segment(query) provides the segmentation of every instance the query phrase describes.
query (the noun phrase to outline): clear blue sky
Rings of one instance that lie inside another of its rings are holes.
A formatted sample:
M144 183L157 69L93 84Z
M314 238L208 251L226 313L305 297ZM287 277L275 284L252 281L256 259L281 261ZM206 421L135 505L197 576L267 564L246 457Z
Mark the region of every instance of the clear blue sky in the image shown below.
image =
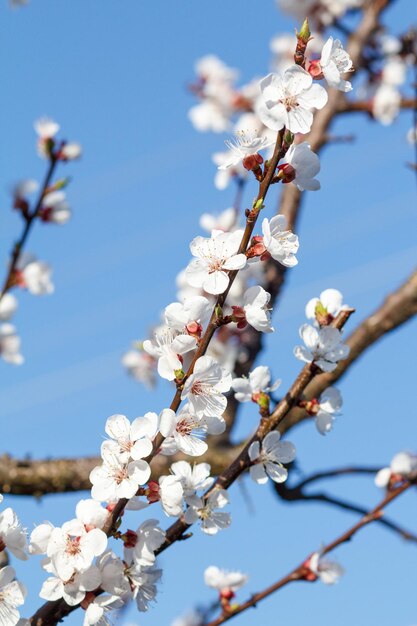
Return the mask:
M46 113L60 122L67 137L82 142L85 154L80 163L68 165L65 172L75 178L67 193L74 210L74 221L62 228L39 225L31 238L30 249L53 264L56 294L40 299L21 293L16 323L22 336L26 364L19 369L0 363L2 452L37 458L97 454L102 439L105 419L116 411L132 417L165 407L172 392L162 383L154 396L125 376L119 359L133 338L143 337L164 306L175 298L174 275L188 261L188 243L199 231L197 222L202 211L220 211L231 203L232 191L215 191L211 153L222 149L224 136L196 134L186 117L193 100L184 87L193 76L194 59L213 52L241 71L243 81L268 72L270 37L296 25L278 12L273 1L149 2L138 0L33 0L25 9L10 11L4 0L0 9L0 68L2 80L0 250L4 265L11 241L21 226L9 207L8 188L17 178L42 176L44 165L36 156L32 120ZM416 185L412 173L403 166L413 155L404 138L412 118L406 113L387 130L359 115L339 121L334 131L357 136L355 144L330 146L322 157L321 191L307 197L299 230L301 245L298 267L293 270L275 315L275 332L262 361L289 385L301 366L292 356L306 301L326 287L338 287L357 311L350 329L380 302L385 292L399 284L414 268L417 249ZM260 589L287 572L305 556L355 522L356 517L314 505L284 505L276 500L268 487L255 487L247 481L231 489L233 527L212 539L200 533L161 556L164 578L157 606L145 616L132 611L126 621L140 626L165 625L195 601L207 602L214 596L203 585L202 572L210 564L247 571L250 577L247 593ZM308 472L345 463L386 464L397 450L416 448L414 381L416 324L415 320L373 348L353 369L341 386L346 406L331 435L322 439L311 424L291 433L302 471ZM407 545L383 529L372 526L336 554L348 572L337 587L293 585L235 622L248 626L256 619L263 626L333 625L408 626L417 623L415 546ZM77 495L45 497L39 502L21 498L8 499L29 529L46 518L58 524L72 517ZM333 492L369 506L381 496L369 478L333 482ZM36 562L19 570L30 591L24 615L29 615L40 602L36 595L44 576ZM416 495L409 494L389 509L389 514L416 531ZM410 0L399 0L387 14L395 33L405 29ZM255 415L246 410L238 433L247 433L255 426ZM266 210L271 216L278 192L274 189ZM80 612L67 620L67 624L81 624Z

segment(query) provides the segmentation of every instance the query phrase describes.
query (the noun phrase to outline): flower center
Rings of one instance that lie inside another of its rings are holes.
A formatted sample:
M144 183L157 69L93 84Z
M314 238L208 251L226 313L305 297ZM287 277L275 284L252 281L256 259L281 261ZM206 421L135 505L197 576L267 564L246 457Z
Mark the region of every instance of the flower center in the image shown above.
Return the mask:
M119 445L120 449L124 452L130 452L132 448L133 445L131 441L127 439L120 439L119 441Z
M278 101L281 103L285 106L287 112L288 112L292 109L298 106L298 102L297 101L296 96L286 96L286 97Z
M66 550L65 548L66 553L70 556L75 556L81 552L80 543L80 541L81 537L72 537L68 536L66 542Z
M221 270L225 261L225 259L215 258L216 257L211 257L208 261L208 270L209 274L216 272Z
M199 380L197 380L192 384L191 388L191 392L195 395L208 395L210 392L210 386L203 382Z
M195 427L197 426L197 422L194 421L190 419L184 418L178 422L176 426L176 430L179 434L183 436L190 435Z
M119 485L128 477L128 473L127 468L115 468L113 472L113 477L116 483Z
M211 510L208 506L205 506L205 507L198 510L198 512L200 519L205 520L209 519L211 515L212 511Z

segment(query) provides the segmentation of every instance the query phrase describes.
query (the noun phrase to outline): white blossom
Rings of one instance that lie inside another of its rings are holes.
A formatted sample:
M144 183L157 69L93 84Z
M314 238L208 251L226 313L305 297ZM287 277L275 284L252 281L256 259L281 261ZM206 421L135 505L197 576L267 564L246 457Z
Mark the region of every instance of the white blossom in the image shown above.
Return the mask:
M383 488L389 487L391 482L398 482L409 477L417 471L417 455L411 454L407 452L400 452L395 455L392 460L389 467L382 468L376 475L375 480L376 486Z
M267 136L258 136L256 132L250 131L239 131L233 140L226 140L225 143L229 151L229 159L224 161L221 165L218 166L219 169L227 169L231 167L236 166L244 159L249 156L254 155L259 151L270 146L275 143L275 140L270 138Z
M211 486L214 481L214 478L210 476L210 465L206 463L200 463L192 465L186 461L179 461L172 464L170 470L175 476L181 480L185 497L193 495L198 491L205 491Z
M175 379L175 371L182 370L182 355L192 350L196 347L196 339L190 335L180 334L171 329L167 328L155 333L154 337L154 341L146 340L143 343L144 350L153 357L158 360L158 372L161 377L170 381Z
M171 409L166 409L160 425L160 432L165 438L162 448L163 454L174 454L179 450L191 456L199 456L205 453L208 447L206 442L202 440L207 429L204 418L198 417L191 409L190 405L186 404L176 415Z
M159 479L159 499L163 510L166 515L176 517L181 515L183 510L183 488L181 480L176 475L171 475L167 476L161 476Z
M54 137L58 133L60 129L60 125L52 119L45 116L38 119L34 122L34 128L36 132L40 139L50 139Z
M215 186L218 190L222 190L226 189L232 179L237 179L239 182L247 178L248 172L243 166L241 162L232 167L222 168L224 164L230 161L230 151L224 151L222 152L217 152L213 154L212 159L218 169L216 173L214 182Z
M17 310L18 304L17 300L13 294L4 293L0 300L0 321L4 322L10 320L13 316Z
M23 529L16 514L11 507L9 507L0 513L0 551L6 547L13 555L19 559L24 560L28 559L27 552L27 537L26 530Z
M14 580L16 575L15 571L11 566L7 566L0 569L0 617L2 626L14 626L18 623L20 616L18 607L24 604L24 602L26 595L26 590L22 583Z
M93 601L88 606L85 612L84 617L83 626L108 626L109 623L106 617L106 614L115 609L121 608L123 605L123 601L118 596L114 596L105 594L100 596L95 597Z
M54 290L54 286L51 279L52 269L46 262L37 260L33 255L27 254L23 254L20 258L17 267L19 274L19 285L28 289L29 292L33 295L40 295L51 294Z
M82 153L82 147L80 143L75 142L66 143L60 150L59 156L61 160L67 161L71 160L75 160L81 157Z
M230 390L232 381L230 373L226 373L224 370L212 357L206 355L201 357L196 361L193 372L186 381L181 395L181 399L187 399L195 414L199 416L205 416L205 418L221 416L226 408L227 400L224 394Z
M348 309L348 305L343 304L343 294L336 289L329 288L321 292L319 297L316 297L309 300L306 306L305 313L307 318L316 322L319 324L323 317L329 315L331 319L325 320L327 324L342 311Z
M312 108L320 109L324 107L327 102L328 96L326 91L321 85L314 83L311 75L298 65L293 65L284 72L282 77L275 74L270 74L261 80L260 85L262 96L256 109L257 114L265 125L273 130L278 131L284 127L292 133L306 133L310 131L313 120Z
M51 222L60 225L67 223L71 217L71 211L68 201L67 203L65 192L61 190L56 190L48 193L42 198L42 207L40 213L41 219L46 222Z
M260 286L252 286L243 294L243 308L245 312L246 321L254 328L258 331L267 333L275 331L271 324L271 315L268 306L271 296L271 295Z
M136 348L128 351L122 356L122 364L126 369L129 375L149 388L153 388L155 386L156 378L155 374L156 366L156 360L144 351Z
M150 476L150 466L145 460L137 460L127 463L123 463L118 456L104 446L105 441L102 447L103 464L94 468L90 474L90 480L92 484L92 498L102 501L112 502L122 498L130 499L134 496L139 487L147 482Z
M151 440L146 436L142 436L142 425L141 418L138 418L131 423L126 416L120 414L116 414L109 417L106 422L105 429L106 434L111 438L107 445L107 449L113 450L123 463L127 463L130 458L136 461L140 460L148 456L152 451L153 446Z
M347 358L349 354L350 350L347 345L342 343L342 335L339 330L331 326L327 326L317 329L307 324L303 324L300 329L300 335L306 346L296 346L294 349L294 355L299 359L305 362L314 362L323 372L332 372L336 367L338 362Z
M342 75L353 70L353 64L348 53L344 49L339 39L334 40L333 37L329 37L323 48L320 60L320 66L325 79L329 85L343 92L347 92L352 90L352 86L349 81L343 80Z
M141 524L133 535L136 535L133 540L134 546L125 546L124 555L124 560L129 564L133 561L142 567L148 567L153 566L156 560L155 551L162 545L165 540L165 532L159 526L158 520L152 519L148 519Z
M265 249L269 252L273 259L287 267L294 267L298 262L295 256L299 247L299 243L297 235L286 229L287 224L286 219L283 215L276 215L270 221L265 217L262 223L263 241Z
M196 130L203 132L208 132L210 131L218 133L227 131L230 126L230 121L229 112L221 107L219 103L209 100L204 100L190 109L188 113L189 118Z
M315 424L320 434L324 435L331 431L336 414L338 415L343 403L342 397L340 391L337 389L329 386L321 395L319 399L318 405L315 411Z
M310 571L316 576L325 584L335 584L344 573L344 569L336 562L329 561L321 557L320 552L315 552L310 558L308 564Z
M44 522L44 523L37 525L32 532L30 536L29 551L30 554L46 554L51 534L55 527L49 522Z
M405 62L400 56L396 55L397 56L390 56L384 66L382 72L381 79L383 84L390 85L395 87L399 87L405 82L406 78L407 67Z
M246 264L246 256L238 251L242 239L243 231L239 230L230 233L226 233L218 231L213 232L211 238L196 237L190 244L191 254L197 258L190 262L186 270L186 274L189 284L194 287L203 288L206 292L214 295L223 293L227 288L229 284L229 271L242 269Z
M87 532L83 524L77 518L64 523L62 527L54 528L51 533L47 548L47 555L51 560L53 566L57 574L62 580L66 581L76 572L82 572L90 567L95 556L98 556L104 552L107 546L107 536L102 530L95 528Z
M217 510L225 507L229 501L227 491L221 489L217 489L211 493L206 501L195 495L189 496L185 499L188 506L185 512L184 519L187 524L193 524L200 519L202 531L210 535L214 535L220 530L227 528L231 522L230 514L222 511Z
M285 165L290 165L293 170L292 175L289 182L293 182L300 191L306 190L314 191L320 189L320 182L314 178L320 170L320 164L319 157L315 153L311 151L309 144L306 142L295 144L294 142L290 147L285 156L280 162L278 169L286 172Z
M137 607L139 611L143 612L149 609L150 602L156 598L157 592L157 588L156 584L162 576L162 570L158 569L154 567L145 569L133 564L128 569L126 573L130 582L132 589L132 596L136 601Z
M100 571L101 579L101 587L107 594L118 596L124 596L130 594L130 589L129 582L125 574L125 563L109 549L97 559L96 564Z
M200 78L206 82L219 83L231 83L237 78L238 74L236 70L228 66L220 59L216 55L210 54L197 60L195 64L195 72Z
M100 504L97 500L89 499L83 499L78 501L76 508L76 517L85 527L87 531L96 528L102 529L109 517L109 511Z
M277 431L272 431L266 435L261 445L259 441L255 441L249 446L248 454L252 464L250 468L250 475L253 480L259 484L263 484L267 482L269 477L275 482L280 483L285 481L289 475L283 464L288 464L294 460L296 453L295 447L291 442L285 441L280 441L280 433Z
M39 190L39 184L36 180L32 179L22 179L15 184L12 189L12 194L15 199L20 200L25 199L27 196L32 194Z
M100 570L94 565L92 565L83 572L77 572L71 576L69 580L62 580L52 567L52 571L55 575L48 578L43 583L39 596L44 599L50 601L54 601L63 598L68 605L75 606L83 601L87 592L92 591L100 586L101 580Z
M0 325L0 355L3 360L14 365L19 365L24 362L24 358L20 352L21 340L16 331L15 327L12 324L6 323Z
M259 366L249 373L249 377L234 378L232 382L232 387L235 392L235 398L240 402L244 402L255 401L256 396L261 393L269 393L276 390L281 385L281 380L277 380L270 386L271 375L268 366Z
M382 83L375 92L372 102L372 113L375 118L384 125L390 125L395 119L400 111L401 99L401 94L395 86L386 83Z
M218 215L207 213L202 214L200 218L200 226L210 234L214 230L219 230L225 232L233 231L236 227L238 222L238 211L233 207L226 209Z
M193 334L193 325L198 324L203 325L208 319L211 313L212 306L208 299L202 296L193 296L185 299L184 303L175 302L168 305L165 309L165 319L167 326L180 332Z
M407 139L408 143L412 144L416 144L417 142L417 126L412 126L407 133Z
M214 55L208 55L197 61L196 66L196 72L199 78L196 88L198 95L202 98L202 102L191 108L189 112L189 118L197 130L205 132L210 130L216 132L223 132L229 128L230 124L230 118L233 112L233 106L235 95L233 83L237 76L236 71L230 68Z
M216 566L208 566L204 573L204 580L206 585L219 591L226 590L230 590L234 592L247 583L248 576L238 571L229 571L221 569Z

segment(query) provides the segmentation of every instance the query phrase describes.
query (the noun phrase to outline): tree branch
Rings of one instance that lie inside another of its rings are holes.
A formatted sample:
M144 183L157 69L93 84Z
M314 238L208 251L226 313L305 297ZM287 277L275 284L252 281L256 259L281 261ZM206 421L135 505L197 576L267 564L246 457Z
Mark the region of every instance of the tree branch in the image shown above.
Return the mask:
M50 493L84 490L90 490L89 474L92 468L99 463L100 459L95 457L70 459L37 460L25 459L21 460L5 455L0 458L0 492L16 495L39 495ZM417 271L411 275L409 279L394 292L388 296L382 305L356 328L346 340L351 349L348 359L341 362L332 374L319 374L313 382L306 389L304 395L309 398L317 397L330 385L336 383L365 351L388 333L410 320L417 312ZM213 439L207 453L200 459L211 465L213 474L220 475L244 444L233 445ZM280 426L280 430L283 434L308 417L303 409L292 409ZM153 462L153 476L155 477L168 472L172 458L159 455ZM236 401L229 398L230 405ZM173 460L184 458L178 455Z
M206 624L205 626L219 626L229 620L250 608L255 607L259 602L292 582L306 580L306 576L310 573L305 560L302 564L295 568L288 574L261 592L252 595L250 599L238 606L232 611L224 613L219 617ZM360 521L336 539L322 548L320 552L323 555L327 554L344 543L350 541L359 530L371 523L379 520L383 514L384 508L408 489L415 484L415 477L412 481L406 482L393 491L388 492L384 499L372 511L368 512L362 517ZM310 581L315 582L317 578Z

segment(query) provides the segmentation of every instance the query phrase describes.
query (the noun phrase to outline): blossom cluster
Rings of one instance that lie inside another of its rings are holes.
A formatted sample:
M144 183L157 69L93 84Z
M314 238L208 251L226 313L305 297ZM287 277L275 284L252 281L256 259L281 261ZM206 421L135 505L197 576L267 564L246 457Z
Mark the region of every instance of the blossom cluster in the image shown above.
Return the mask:
M271 219L264 218L262 222L262 235L253 236L249 249L245 253L238 251L244 230L238 228L236 211L228 209L218 216L204 214L201 219L201 225L210 229L210 237L197 236L189 245L193 258L185 269L177 276L178 292L178 301L169 304L163 313L164 323L156 327L152 338L141 342L135 342L133 348L123 356L123 364L134 378L151 386L155 383L155 369L162 378L171 381L181 379L194 357L204 330L212 316L216 297L227 290L227 297L216 321L221 328L209 345L206 356L212 359L200 361L199 367L210 367L206 376L211 376L214 371L214 361L227 373L232 372L236 363L242 333L248 325L261 332L269 333L274 331L271 320L270 295L257 281L262 280L264 264L271 258L290 268L297 263L296 255L299 245L297 236L286 228L286 222L284 216L276 216ZM230 272L240 270L231 285ZM189 401L193 409L193 401Z
M7 274L7 278L0 295L0 357L7 362L18 366L25 361L21 353L21 340L14 326L10 322L18 307L17 299L10 291L13 287L27 290L30 294L38 296L51 294L54 290L52 279L52 268L47 262L40 260L33 254L21 251L21 244L17 242ZM29 228L33 220L37 219L44 223L66 224L71 216L71 210L64 189L68 183L68 179L60 179L53 183L48 183L41 190L36 180L26 179L18 182L12 189L13 207L21 216L25 225L25 229ZM37 136L37 148L39 156L49 161L50 167L55 163L71 161L81 156L81 146L77 143L69 143L55 139L61 127L52 119L44 117L36 121L34 125ZM38 200L34 202L31 210L30 197L38 192Z
M236 132L236 141L226 141L227 151L214 153L213 160L219 169L215 177L216 188L224 189L232 179L243 180L248 176L248 171L263 161L258 152L263 149L270 149L274 142L273 132L285 126L292 133L308 133L311 127L313 109L321 109L327 102L327 92L317 81L324 80L328 86L348 94L353 87L347 78L354 69L352 61L339 40L331 36L323 40L323 29L342 17L348 11L362 6L364 0L305 0L295 3L288 0L279 0L280 7L302 20L308 14L313 28L305 54L305 68L294 64L295 37L286 33L277 35L271 42L273 72L259 82L256 78L241 86L237 86L238 72L213 55L201 58L195 65L196 80L191 89L200 101L189 110L189 117L196 130L204 132ZM372 40L372 53L365 61L365 68L357 95L374 119L385 125L392 123L399 113L406 83L415 60L415 54L408 34L396 37L381 30L376 32ZM315 177L320 168L319 159L299 134L281 166L281 171L287 172L282 182L293 182L300 189L318 190L321 184Z
M197 460L208 451L207 435L221 435L226 429L225 413L230 393L239 402L255 402L262 417L268 416L280 381L273 381L269 367L259 365L245 377L234 377L236 363L242 361L241 343L248 326L261 333L274 333L271 317L271 295L263 286L266 265L273 261L289 269L297 265L299 242L283 215L262 218L259 231L246 239L237 208L228 208L219 215L204 214L199 223L208 236L196 236L190 243L190 261L177 277L178 297L164 308L162 319L150 336L124 355L123 364L134 377L152 386L158 375L174 385L176 402L158 412L148 412L130 421L125 415L115 414L107 418L100 462L91 472L91 498L78 502L74 517L57 527L47 521L35 527L28 538L11 508L0 514L0 550L7 547L18 559L41 554L41 565L47 575L39 597L51 601L62 599L71 607L80 605L85 611L84 626L105 623L105 614L134 599L140 611L146 611L157 595L157 584L162 575L156 558L167 537L156 518L145 519L135 530L123 528L123 510L137 511L158 505L166 517L177 518L189 525L198 523L205 535L214 535L231 524L228 492L214 483L209 464ZM201 101L189 114L197 129L221 132L229 129L237 112L242 114L236 125L236 139L227 141L227 152L215 154L217 187L224 188L232 178L242 179L252 173L258 182L265 180L271 160L258 154L276 144L283 154L270 183L294 184L299 190L318 190L319 159L302 136L311 130L314 112L325 107L329 94L319 80L345 93L352 87L342 76L352 70L352 62L339 41L330 37L322 46L320 58L309 58L303 66L293 63L239 90L235 86L237 74L212 55L201 60L196 67L199 78L194 88ZM295 347L294 356L324 372L331 372L350 354L341 332L331 323L345 307L341 293L330 288L308 303L306 313L308 321L299 331L305 345ZM274 430L262 438L255 437L248 449L249 476L258 484L285 482L297 451ZM13 286L22 286L36 295L53 292L50 266L29 256L20 255L13 273ZM59 125L47 118L36 122L39 155L52 163L80 157L80 145L56 141ZM72 214L63 191L66 183L61 181L42 190L35 218L63 225ZM342 404L340 393L330 387L318 399L300 400L300 404L315 420L320 434L328 433ZM9 626L17 625L25 591L9 567L0 571L0 610L10 612ZM209 566L204 575L208 585L218 590L223 610L228 610L235 591L246 582L246 575ZM333 583L339 573L316 552L305 565L307 575ZM18 338L6 324L0 328L0 352L7 361L21 362ZM171 463L168 473L153 481L150 462L158 454L169 457L180 452L198 461L193 465L184 459ZM25 181L14 188L14 204L25 220L33 219L26 196L36 191L34 181ZM4 293L0 301L0 320L8 321L17 306L12 294ZM256 218L264 206L262 197L254 202L251 209ZM123 555L118 557L116 547L123 544Z

